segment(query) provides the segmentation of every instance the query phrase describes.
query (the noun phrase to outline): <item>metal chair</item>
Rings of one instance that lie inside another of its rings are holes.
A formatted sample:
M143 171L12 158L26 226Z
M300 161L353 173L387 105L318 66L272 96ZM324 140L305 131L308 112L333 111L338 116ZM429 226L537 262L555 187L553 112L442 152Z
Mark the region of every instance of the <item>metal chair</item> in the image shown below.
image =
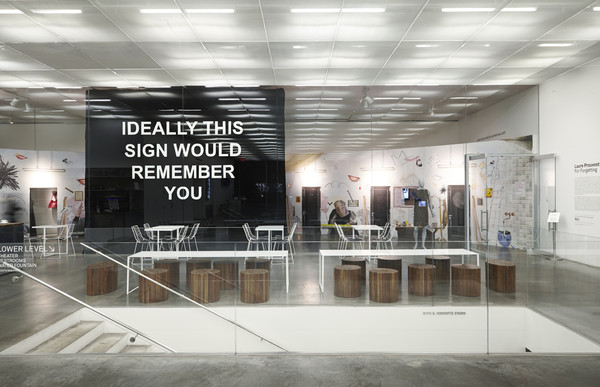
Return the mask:
M243 229L246 237L248 241L248 245L247 250L249 250L252 245L256 245L256 250L258 250L258 244L261 244L264 251L264 245L267 241L267 238L263 238L263 237L260 238L253 234L248 223L244 223L242 226Z
M142 245L141 246L141 250L139 251L150 251L153 250L151 240L144 237L138 225L133 225L131 227L136 243L134 249L134 255L137 251L138 244ZM145 245L148 248L145 250L144 248Z
M74 244L72 237L73 232L75 224L71 223L66 226L67 227L62 230L57 239L59 244L62 241L64 241L66 245L66 254L69 255L69 240L70 242L72 247L73 255L76 255ZM60 247L59 250L60 252Z
M274 241L275 247L276 250L278 244L281 244L281 248L283 251L286 243L289 247L290 261L292 264L294 260L295 247L293 243L293 237L297 227L298 223L297 222L292 225L292 226L288 235L282 238L280 237L276 237Z
M378 250L382 244L384 248L387 248L387 243L389 243L391 249L392 247L393 249L392 237L393 239L392 232L392 228L390 223L386 221L384 228L379 237L375 239L376 247Z

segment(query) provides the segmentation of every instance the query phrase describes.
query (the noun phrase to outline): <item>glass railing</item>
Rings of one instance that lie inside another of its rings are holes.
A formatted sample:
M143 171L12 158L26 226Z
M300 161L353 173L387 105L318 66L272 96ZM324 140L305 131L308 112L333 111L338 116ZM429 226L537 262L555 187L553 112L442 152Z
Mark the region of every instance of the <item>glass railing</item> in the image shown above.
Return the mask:
M111 240L97 241L75 240L76 253L42 256L35 245L24 253L27 273L107 316L178 352L208 353L295 352L509 353L520 352L593 352L600 341L600 330L594 322L600 306L598 280L600 268L573 260L582 255L593 260L600 242L588 240L583 251L582 244L559 235L557 257L547 252L500 247L485 243L472 244L466 251L464 241L447 241L437 235L427 233L424 250L420 239L416 250L413 233L395 229L390 245L365 242L339 250L339 237L322 228L298 230L293 239L293 258L288 244L287 266L280 252L281 246L262 241L249 245L241 228L213 228L204 229L189 246L152 242L136 245L130 229L101 229L100 234L115 235ZM1 283L4 287L23 286L23 279L10 284L5 274ZM563 345L561 335L578 342L578 346ZM552 345L541 345L543 340L558 341Z

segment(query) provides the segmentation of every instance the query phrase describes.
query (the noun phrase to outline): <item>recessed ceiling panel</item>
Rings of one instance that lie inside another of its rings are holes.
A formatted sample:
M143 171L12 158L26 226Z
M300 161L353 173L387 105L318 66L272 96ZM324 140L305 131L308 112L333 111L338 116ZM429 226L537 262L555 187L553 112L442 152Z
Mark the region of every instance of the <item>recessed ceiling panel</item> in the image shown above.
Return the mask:
M336 68L381 68L389 58L398 42L383 41L377 42L371 42L360 41L356 42L336 42L330 66Z
M222 43L206 43L205 45L207 50L214 59L219 67L224 69L229 68L242 68L257 69L272 68L271 63L268 46L266 43L243 42L234 44Z
M328 67L333 44L330 42L301 42L287 43L275 42L269 44L273 60L273 64L276 69L285 69L318 68L323 68Z
M447 57L456 51L461 47L462 42L433 42L411 41L404 41L398 48L390 59L385 68L435 68L443 64Z
M141 49L163 68L168 69L212 69L216 68L216 63L209 55L202 43L196 42L184 42L164 44L156 43L142 43L139 45Z
M442 63L439 67L446 68L487 68L492 67L501 62L528 44L524 42L468 42L462 46Z
M568 57L588 48L594 42L567 42L565 47L540 47L545 43L534 43L520 51L498 65L498 67L517 68L527 67L532 68L534 67L543 68L551 66L559 62Z
M17 51L51 67L55 69L93 69L106 68L102 64L96 61L73 46L66 43L22 43L18 44L10 44L10 47Z

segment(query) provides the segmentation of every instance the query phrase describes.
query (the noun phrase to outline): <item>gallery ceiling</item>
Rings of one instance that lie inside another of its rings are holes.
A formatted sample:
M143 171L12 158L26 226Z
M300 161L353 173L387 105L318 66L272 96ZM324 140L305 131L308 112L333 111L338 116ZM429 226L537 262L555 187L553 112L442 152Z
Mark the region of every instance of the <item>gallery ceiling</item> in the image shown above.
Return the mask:
M47 123L85 123L87 88L160 89L173 86L229 87L234 96L242 98L250 86L285 88L285 143L294 143L293 153L312 153L406 146L414 136L442 129L445 122L453 122L577 67L598 65L600 54L600 1L580 0L513 1L463 0L358 1L354 0L231 0L209 1L187 0L75 0L65 1L23 0L0 2L0 124ZM269 116L257 102L250 108L244 107L249 115ZM116 117L115 106L105 102L99 108Z

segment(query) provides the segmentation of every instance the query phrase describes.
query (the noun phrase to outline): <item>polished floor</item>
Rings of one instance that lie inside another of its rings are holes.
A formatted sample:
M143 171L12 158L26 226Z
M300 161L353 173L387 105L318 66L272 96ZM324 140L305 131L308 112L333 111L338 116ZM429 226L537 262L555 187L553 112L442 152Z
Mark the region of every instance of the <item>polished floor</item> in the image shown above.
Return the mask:
M332 356L287 354L282 356L254 356L238 355L224 356L140 355L131 357L113 356L2 356L0 371L8 385L39 385L44 380L57 380L62 385L80 385L84 377L86 385L128 385L132 384L161 385L167 382L190 386L201 379L203 385L295 386L306 385L486 385L594 385L600 379L599 356L551 356L529 355L500 356L494 355L448 356L370 355ZM600 270L566 260L556 260L518 250L492 250L488 254L488 258L511 260L517 265L517 293L503 294L487 290L482 269L481 297L463 297L452 295L449 284L439 284L433 297L419 297L408 294L406 265L423 261L423 257L403 256L403 271L399 301L389 307L417 305L445 306L450 305L501 305L527 306L595 341L600 343ZM0 275L0 351L78 309L80 305L26 277L17 280L13 274ZM321 292L318 282L318 248L331 248L327 243L296 242L297 253L290 269L290 292L285 292L284 265L272 265L270 300L265 305L351 305L368 308L379 304L369 301L367 287L363 288L361 296L354 299L339 298L333 295L333 266L340 263L336 258L328 260L325 267L326 281L325 291ZM85 269L86 264L106 259L79 247L77 255L55 259L34 258L37 268L27 270L31 274L76 298L93 306L114 306L145 307L139 302L137 291L127 294L125 290L126 269L119 269L119 288L113 293L103 296L85 296ZM220 301L206 306L213 308L224 306L254 307L240 302L238 289L222 290ZM117 247L109 245L95 246L124 264L126 255L121 250L134 249L132 244ZM189 301L171 294L169 300L152 306L157 307L183 306L196 307ZM34 364L41 371L33 373L25 371ZM187 294L184 282L176 291ZM69 372L59 372L67 364L72 365ZM170 378L157 370L170 369ZM462 257L454 256L451 263L459 263ZM185 278L185 267L181 265L181 279ZM228 248L211 245L213 249ZM139 368L140 360L146 366Z

